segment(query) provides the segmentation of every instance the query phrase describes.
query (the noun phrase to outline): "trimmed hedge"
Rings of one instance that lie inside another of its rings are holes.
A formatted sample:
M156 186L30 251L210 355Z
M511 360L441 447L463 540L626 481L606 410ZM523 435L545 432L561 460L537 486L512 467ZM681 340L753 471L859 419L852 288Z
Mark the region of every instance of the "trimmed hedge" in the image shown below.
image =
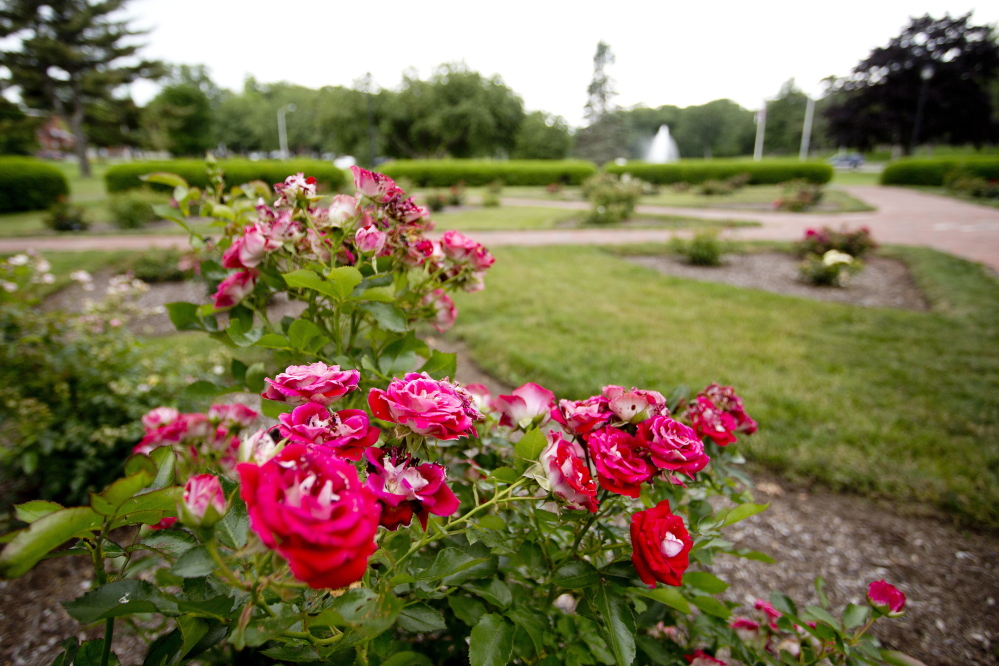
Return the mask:
M947 175L951 172L960 171L989 180L999 179L999 158L941 158L937 159L904 159L889 164L881 174L881 185L902 185L943 186Z
M628 173L645 181L658 184L669 184L680 182L699 184L707 180L724 180L746 172L751 176L749 184L776 184L795 179L803 179L816 184L826 184L833 178L833 168L829 165L821 162L765 161L760 162L727 160L684 160L680 162L665 164L652 164L636 161L620 165L611 163L604 166L607 172L619 174Z
M592 163L579 160L519 160L499 161L454 159L450 160L399 160L382 165L379 170L394 179L407 178L419 187L449 187L462 182L469 186L484 186L500 179L505 186L543 186L555 183L566 185L580 185L583 181L597 173L597 167Z
M0 213L36 210L50 208L60 197L69 195L69 185L63 172L55 166L35 159L22 157L1 157L0 162Z
M300 172L316 178L318 184L332 191L338 190L347 181L344 172L327 162L314 160L265 161L223 160L218 163L224 171L227 185L233 186L260 179L271 185L282 181L290 175ZM168 172L178 174L190 184L202 188L208 185L206 166L204 160L174 160L170 161L125 163L111 167L104 173L108 193L120 192L143 187L145 183L139 177L153 172ZM167 186L153 185L154 189L169 190Z

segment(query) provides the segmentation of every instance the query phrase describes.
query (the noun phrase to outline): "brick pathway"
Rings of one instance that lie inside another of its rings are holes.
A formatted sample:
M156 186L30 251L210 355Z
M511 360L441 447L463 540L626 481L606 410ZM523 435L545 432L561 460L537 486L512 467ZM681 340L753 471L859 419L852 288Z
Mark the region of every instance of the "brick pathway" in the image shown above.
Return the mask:
M672 207L641 205L638 212L723 220L735 219L760 222L763 226L731 229L726 232L727 237L734 239L797 240L807 227L829 226L868 226L876 240L883 243L927 246L983 263L999 273L999 209L972 204L902 188L870 186L853 186L842 188L852 195L876 207L874 212L829 214L803 214ZM525 231L477 231L474 237L488 246L516 245L617 244L665 242L678 233L672 230L652 229L558 229ZM0 240L0 252L16 252L31 248L41 251L140 249L152 247L187 247L187 238L182 235L170 236L68 236ZM505 198L504 205L584 209L589 206L584 202L571 202Z

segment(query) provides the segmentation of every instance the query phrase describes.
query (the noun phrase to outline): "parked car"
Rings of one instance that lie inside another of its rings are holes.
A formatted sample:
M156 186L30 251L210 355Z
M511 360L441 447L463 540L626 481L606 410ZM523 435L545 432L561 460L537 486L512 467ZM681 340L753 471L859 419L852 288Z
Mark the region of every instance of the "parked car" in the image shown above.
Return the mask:
M837 167L847 167L853 169L855 169L862 165L865 161L863 156L857 153L843 153L832 156L829 161L832 166Z

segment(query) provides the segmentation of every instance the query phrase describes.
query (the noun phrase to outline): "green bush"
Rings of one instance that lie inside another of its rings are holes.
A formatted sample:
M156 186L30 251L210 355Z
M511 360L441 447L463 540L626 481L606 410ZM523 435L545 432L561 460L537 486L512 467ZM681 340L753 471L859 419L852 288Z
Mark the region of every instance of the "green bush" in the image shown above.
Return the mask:
M21 157L0 157L0 213L48 209L61 198L69 195L69 186L64 174L57 167L34 159Z
M506 186L547 186L553 183L568 185L579 185L597 172L596 166L590 162L575 160L512 160L508 161L456 160L401 160L388 163L380 167L381 171L394 179L407 178L421 187L449 187L463 181L468 186L484 186L501 179Z
M906 159L889 164L881 174L881 185L911 185L941 187L945 185L949 173L960 172L968 176L982 178L986 180L999 180L999 159L995 158L940 158L936 159Z
M157 219L157 215L153 212L153 206L167 203L169 199L165 194L156 192L146 189L139 189L116 194L109 197L108 206L114 224L118 227L124 229L132 229L141 228Z
M131 256L121 264L121 269L131 273L134 277L147 283L179 282L194 277L193 266L186 266L185 256L190 257L190 253L186 255L176 248L169 248L135 254Z
M347 176L344 172L327 162L314 160L265 161L223 160L218 163L226 174L226 182L233 186L260 179L270 185L284 180L287 176L300 172L316 178L320 189L335 191L347 182ZM145 187L139 176L154 172L169 172L179 175L192 185L203 188L208 184L205 161L201 160L175 160L158 162L139 162L117 165L109 168L105 174L106 187L109 194ZM155 184L154 188L163 191L170 190L165 186Z
M585 220L586 225L609 225L618 224L630 218L643 191L644 182L626 175L620 177L616 175L602 172L585 181L582 186L582 194L591 203L591 208Z
M671 241L671 249L685 257L689 264L700 266L721 266L721 257L725 250L723 243L719 239L716 232L707 231L698 233L690 240L675 238Z
M63 196L51 206L42 221L50 229L61 232L76 231L85 231L90 226L85 209L81 206L76 206L68 203Z
M749 175L748 184L777 184L793 179L804 179L817 184L829 183L833 175L833 168L827 164L819 162L770 161L755 162L740 160L685 160L680 162L667 164L651 164L637 161L624 163L624 165L608 164L605 168L608 172L620 174L629 173L648 182L665 185L680 182L699 184L708 180L726 180L737 176L741 182L745 180L744 173Z

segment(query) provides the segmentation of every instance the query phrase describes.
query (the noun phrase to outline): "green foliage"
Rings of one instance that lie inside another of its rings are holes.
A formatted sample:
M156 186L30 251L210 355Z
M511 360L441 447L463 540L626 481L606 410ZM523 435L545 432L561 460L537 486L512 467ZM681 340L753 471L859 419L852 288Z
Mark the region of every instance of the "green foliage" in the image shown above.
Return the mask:
M90 227L84 207L70 204L66 200L61 200L51 206L43 219L45 226L55 231L63 232L70 231L83 231Z
M619 176L605 172L601 172L584 182L581 189L583 196L590 202L591 207L586 219L586 224L599 225L609 225L618 224L630 218L634 212L634 208L643 191L643 182L626 174Z
M35 131L39 124L38 118L29 118L17 105L0 95L0 155L31 155L38 147Z
M536 111L526 115L517 131L514 148L511 154L511 158L519 160L532 160L536 159L559 160L567 158L573 145L573 140L567 123L564 118L540 111Z
M155 149L168 151L176 155L196 156L201 155L213 145L211 104L207 94L193 84L176 84L164 88L144 109L144 126L148 135L147 142Z
M0 213L45 209L50 207L62 197L70 195L68 182L62 171L56 167L35 159L19 157L0 157Z
M819 230L813 229L807 229L804 238L795 244L796 251L803 257L811 254L822 255L831 250L836 250L856 258L861 258L869 252L878 247L867 227L862 227L852 231L845 227L838 230L828 227L823 227Z
M346 175L339 169L326 162L307 160L269 161L225 160L219 162L230 183L241 184L260 179L269 185L282 181L288 176L298 172L306 172L317 179L317 183L331 191L335 191L346 182ZM204 161L188 160L176 160L167 162L141 162L121 164L110 167L105 174L107 192L113 193L142 188L144 184L140 177L146 174L157 172L169 172L179 174L190 185L203 188L208 185ZM170 190L167 186L154 185L156 189Z
M863 267L862 263L849 255L835 250L830 250L822 254L808 254L799 266L799 275L803 281L818 286L844 286L850 276L860 271Z
M719 240L716 232L711 231L699 232L691 240L674 239L671 243L671 247L678 253L684 256L690 264L701 266L721 266L721 258L724 251L724 244Z
M960 172L968 176L978 177L988 180L999 180L999 159L984 157L982 158L972 158L904 159L889 164L881 174L881 185L900 185L945 186L949 174Z
M949 173L946 179L948 189L957 194L974 198L991 199L999 198L999 180L987 180L981 177L967 174L959 171Z
M817 184L825 184L833 178L833 168L827 164L816 162L765 161L761 162L710 160L684 160L678 163L664 164L650 164L642 162L629 162L623 165L610 164L605 167L609 173L629 173L650 183L665 184L680 182L698 184L710 179L723 180L745 173L750 175L749 184L777 184L796 178L804 179Z
M815 184L803 179L795 179L782 184L782 196L774 201L774 207L779 210L784 210L792 212L802 212L812 208L820 203L824 193L821 185Z
M176 282L191 278L194 274L192 269L184 266L182 262L190 264L190 256L182 254L177 248L165 249L133 254L119 264L121 270L129 272L137 279L150 284L166 282Z
M596 166L588 162L573 160L552 161L542 160L520 160L498 161L470 160L399 160L385 164L381 171L395 179L406 177L421 187L449 187L463 181L468 186L482 186L501 179L506 186L548 185L552 183L561 183L569 185L578 185L597 172Z
M159 218L153 211L154 206L168 203L169 198L165 195L146 189L135 189L110 196L108 200L108 209L111 215L113 223L118 227L124 229L134 229L141 228Z

